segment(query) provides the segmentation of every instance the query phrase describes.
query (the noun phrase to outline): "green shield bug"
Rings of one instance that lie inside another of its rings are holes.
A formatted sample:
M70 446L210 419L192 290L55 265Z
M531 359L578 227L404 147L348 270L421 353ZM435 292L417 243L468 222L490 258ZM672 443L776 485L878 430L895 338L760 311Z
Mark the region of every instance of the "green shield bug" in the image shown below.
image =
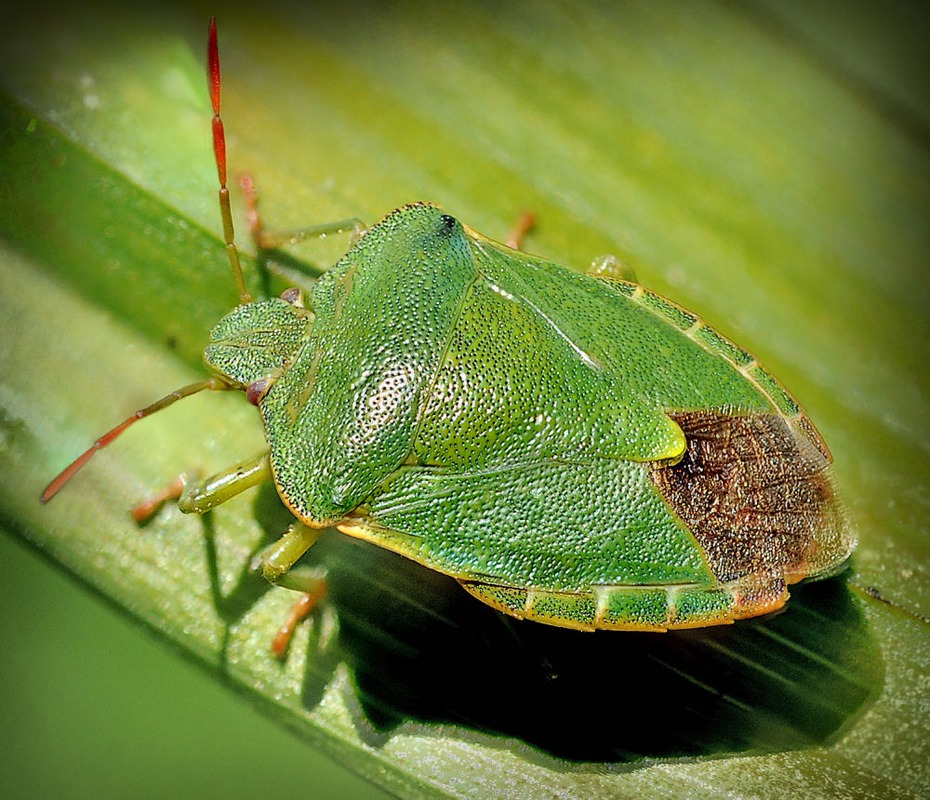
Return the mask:
M261 556L267 579L302 589L316 589L298 614L310 607L320 588L297 584L287 573L327 526L409 557L456 580L477 599L513 616L580 630L663 630L707 626L779 610L788 598L787 585L839 572L855 543L835 490L830 454L808 417L783 387L750 355L708 326L698 317L640 285L608 258L584 274L492 241L430 203L408 204L364 232L310 291L253 300L242 278L229 210L216 29L211 21L208 70L226 250L240 291L240 303L214 327L203 357L214 376L185 387L140 411L99 439L46 488L46 502L98 451L133 422L200 390L243 390L260 411L269 450L205 481L170 491L183 510L202 513L242 491L271 480L297 522ZM345 230L345 224L321 227L318 232Z

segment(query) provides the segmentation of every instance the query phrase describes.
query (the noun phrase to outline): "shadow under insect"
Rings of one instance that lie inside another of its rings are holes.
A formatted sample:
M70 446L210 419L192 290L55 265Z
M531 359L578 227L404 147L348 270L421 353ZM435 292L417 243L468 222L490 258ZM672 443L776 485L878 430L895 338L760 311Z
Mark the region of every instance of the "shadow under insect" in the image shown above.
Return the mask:
M464 736L516 739L558 758L582 762L629 762L648 757L671 757L799 749L831 740L875 695L883 677L880 655L845 582L837 579L795 586L785 614L723 626L665 633L579 632L508 618L470 597L454 580L387 551L333 532L318 543L308 557L328 568L328 599L339 618L338 653L322 654L310 640L303 702L314 706L338 661L347 663L354 678L357 705L366 718L359 731L375 744L410 724L428 733L432 723L458 727ZM269 492L261 492L255 509L272 535L288 517ZM322 676L320 657L329 665Z

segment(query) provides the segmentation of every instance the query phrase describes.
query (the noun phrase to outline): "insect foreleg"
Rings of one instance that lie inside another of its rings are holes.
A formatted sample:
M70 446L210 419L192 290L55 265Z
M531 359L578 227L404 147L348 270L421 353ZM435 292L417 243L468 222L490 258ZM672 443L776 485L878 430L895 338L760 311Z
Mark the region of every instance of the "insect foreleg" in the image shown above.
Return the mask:
M246 197L248 208L248 220L251 234L257 250L265 251L299 243L308 239L324 238L330 235L349 234L351 243L358 241L367 229L364 223L356 217L287 230L266 230L263 220L258 210L257 193L254 182L249 175L244 175L240 182Z
M350 244L355 244L368 229L359 218L351 218L289 230L267 230L259 211L256 188L251 176L245 174L240 181L247 202L249 227L259 261L271 272L285 278L290 284L309 291L315 281L325 270L310 265L296 259L281 249L309 239L323 239L330 235L349 234Z
M210 477L204 481L190 482L186 484L179 499L178 506L182 512L201 514L223 503L242 492L259 484L272 480L269 456L267 452L259 456L239 463Z

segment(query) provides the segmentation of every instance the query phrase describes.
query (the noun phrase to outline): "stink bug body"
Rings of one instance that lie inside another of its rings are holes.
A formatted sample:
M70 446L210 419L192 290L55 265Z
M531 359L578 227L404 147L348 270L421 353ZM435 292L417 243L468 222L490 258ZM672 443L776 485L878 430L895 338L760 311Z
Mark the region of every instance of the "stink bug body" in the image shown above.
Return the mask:
M392 550L457 579L473 596L510 615L575 629L662 630L720 624L777 610L787 601L787 584L838 572L855 543L835 493L828 449L795 401L755 359L690 313L634 282L609 260L583 274L488 239L432 204L412 204L396 210L361 236L341 260L316 282L308 296L292 290L280 298L253 300L242 279L233 238L226 179L225 141L219 114L219 66L214 28L211 23L210 77L221 204L227 248L242 302L215 326L203 356L214 377L177 391L113 429L48 486L46 501L99 449L137 419L201 389L242 389L261 412L269 451L179 493L182 510L202 512L259 483L271 480L298 522L261 557L265 577L288 585L288 571L327 526Z

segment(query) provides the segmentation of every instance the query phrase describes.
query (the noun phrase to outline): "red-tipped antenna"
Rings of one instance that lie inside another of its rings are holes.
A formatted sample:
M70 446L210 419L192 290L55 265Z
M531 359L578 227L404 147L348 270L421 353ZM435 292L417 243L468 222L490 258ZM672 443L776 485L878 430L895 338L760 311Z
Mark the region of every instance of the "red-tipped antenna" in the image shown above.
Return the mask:
M95 453L112 442L135 422L167 407L179 400L204 390L224 390L232 388L218 376L184 386L150 405L135 412L109 432L99 438L80 456L76 459L47 486L40 499L43 504L51 500L66 483L89 461Z
M234 227L230 204L230 197L227 185L226 139L220 112L221 98L221 78L215 17L211 17L209 25L208 44L208 83L214 113L212 127L214 150L220 188L219 199L225 247L237 286L241 304L253 303L253 297L246 286L237 249L235 243Z
M240 262L234 239L234 231L228 190L226 184L226 145L223 125L220 115L220 98L221 82L215 19L211 18L209 28L208 51L208 82L214 114L212 126L215 156L220 186L219 198L225 246L234 275L242 304L253 302L253 298L245 285ZM110 431L99 438L49 484L41 496L41 503L48 503L60 490L97 452L120 436L126 429L139 420L163 409L181 399L204 390L225 390L233 387L221 378L215 376L179 389L150 405L137 411Z

